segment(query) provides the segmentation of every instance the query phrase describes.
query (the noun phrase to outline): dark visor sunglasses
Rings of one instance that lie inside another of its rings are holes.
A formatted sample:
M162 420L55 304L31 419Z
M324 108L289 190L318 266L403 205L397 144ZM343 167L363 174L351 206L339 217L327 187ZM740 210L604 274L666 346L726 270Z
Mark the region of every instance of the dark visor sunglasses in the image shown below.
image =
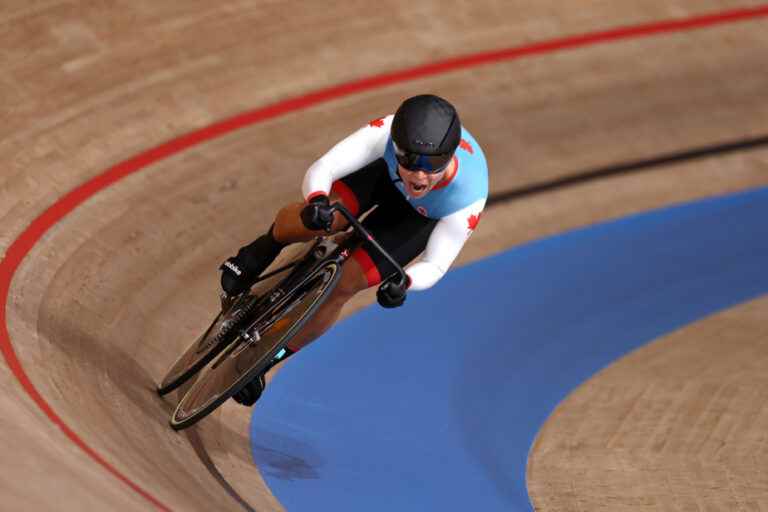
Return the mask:
M436 174L442 172L447 167L450 162L452 157L452 153L447 153L435 155L426 155L415 153L406 152L401 149L393 141L394 152L398 163L403 167L411 171L423 171L428 174Z

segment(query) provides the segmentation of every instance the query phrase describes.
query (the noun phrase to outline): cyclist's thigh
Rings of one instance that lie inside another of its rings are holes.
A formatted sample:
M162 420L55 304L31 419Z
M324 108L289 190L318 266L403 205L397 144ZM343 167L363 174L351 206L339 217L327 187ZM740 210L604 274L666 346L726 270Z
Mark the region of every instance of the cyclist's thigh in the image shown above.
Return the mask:
M397 191L397 195L391 195L366 217L363 224L384 249L403 267L412 261L423 251L434 228L438 221L421 215ZM369 286L374 286L395 273L395 268L373 246L370 242L366 241L352 254L354 259L359 265L366 276Z

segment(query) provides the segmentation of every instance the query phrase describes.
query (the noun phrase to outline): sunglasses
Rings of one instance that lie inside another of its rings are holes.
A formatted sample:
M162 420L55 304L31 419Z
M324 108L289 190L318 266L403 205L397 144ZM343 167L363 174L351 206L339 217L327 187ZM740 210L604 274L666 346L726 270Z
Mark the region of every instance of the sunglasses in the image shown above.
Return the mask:
M410 171L422 171L428 174L436 174L445 170L451 160L453 153L447 153L435 155L426 155L407 152L401 149L393 142L394 151L396 159L401 166Z

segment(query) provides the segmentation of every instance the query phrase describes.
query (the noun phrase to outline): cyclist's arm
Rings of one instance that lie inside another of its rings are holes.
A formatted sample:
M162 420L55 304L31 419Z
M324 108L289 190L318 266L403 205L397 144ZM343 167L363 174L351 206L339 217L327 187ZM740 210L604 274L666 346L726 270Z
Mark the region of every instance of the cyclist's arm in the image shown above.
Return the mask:
M324 155L310 166L305 176L302 187L303 196L308 200L319 194L329 195L333 182L358 170L375 160L383 156L389 136L391 123L393 115L377 121L373 121L344 139L337 144Z
M436 284L448 270L458 255L477 224L486 199L482 199L455 213L440 219L431 234L421 259L407 269L407 273L411 280L410 290L424 290Z

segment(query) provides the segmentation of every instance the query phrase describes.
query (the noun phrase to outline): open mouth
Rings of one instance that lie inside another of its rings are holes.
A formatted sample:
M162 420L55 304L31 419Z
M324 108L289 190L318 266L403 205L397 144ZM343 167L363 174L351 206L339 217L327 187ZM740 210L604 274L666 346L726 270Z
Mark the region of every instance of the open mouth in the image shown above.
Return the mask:
M418 184L411 182L410 185L413 191L417 193L421 193L427 189L427 185L425 184Z

